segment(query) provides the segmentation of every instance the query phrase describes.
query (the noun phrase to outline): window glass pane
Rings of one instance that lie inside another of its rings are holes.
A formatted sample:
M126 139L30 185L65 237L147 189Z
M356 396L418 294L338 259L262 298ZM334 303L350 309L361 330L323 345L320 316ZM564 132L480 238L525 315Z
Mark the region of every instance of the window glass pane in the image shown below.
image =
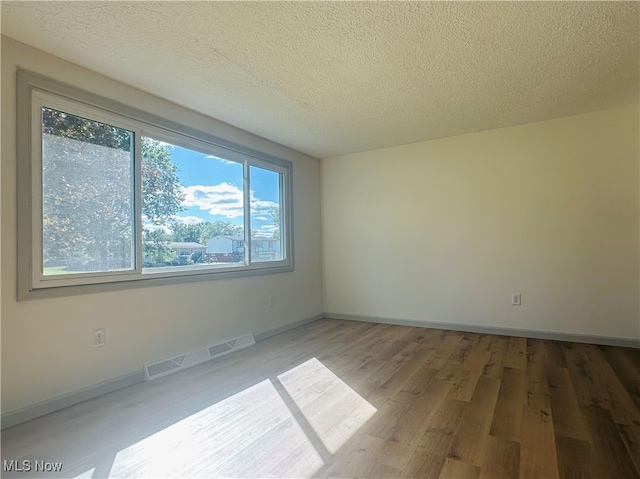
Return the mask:
M250 166L251 204L251 239L252 243L251 256L253 262L275 261L283 259L282 243L281 200L281 187L282 175L277 172L254 166Z
M134 250L133 135L130 131L46 107L42 111L42 144L43 272L45 276L76 273L130 270L134 268L135 260Z
M243 181L243 167L241 163L226 160L147 137L142 137L142 178L143 266L145 272L164 272L187 269L199 269L245 265L244 242Z

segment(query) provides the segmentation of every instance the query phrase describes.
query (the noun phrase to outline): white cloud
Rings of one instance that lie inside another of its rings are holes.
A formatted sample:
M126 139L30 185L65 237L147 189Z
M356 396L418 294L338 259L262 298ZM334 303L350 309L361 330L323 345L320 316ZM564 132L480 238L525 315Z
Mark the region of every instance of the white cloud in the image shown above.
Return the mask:
M216 185L210 186L198 185L183 187L183 192L185 195L185 199L182 204L188 207L194 206L206 211L212 215L220 215L229 218L235 218L243 215L243 192L237 187L226 182Z
M189 224L195 224L200 223L204 221L202 218L194 216L183 216L185 217L178 216L174 216L173 215L172 220L178 223Z
M206 158L209 159L214 159L219 161L224 164L227 164L240 165L241 163L234 161L229 160L222 158L217 157L213 155L207 155Z
M279 228L275 225L271 224L270 225L266 225L259 227L261 228L256 228L252 229L253 234L256 235L260 236L273 237L275 231Z
M219 215L228 218L235 218L243 216L243 193L241 189L235 186L225 182L217 185L195 185L182 188L185 198L182 205L188 207L196 207L213 215ZM271 201L257 199L251 191L251 213L254 218L264 220L268 219L273 207L279 204Z
M256 199L252 192L251 196L251 200L252 214L256 215L257 214L263 214L267 213L270 214L273 207L277 206L279 204L271 201L263 200Z
M145 216L142 216L143 229L153 232L153 231L162 230L167 233L171 233L171 230L168 224L164 225L157 225L152 222ZM171 217L171 221L184 224L195 224L200 223L204 221L203 219L195 216L185 216L183 217L175 215Z

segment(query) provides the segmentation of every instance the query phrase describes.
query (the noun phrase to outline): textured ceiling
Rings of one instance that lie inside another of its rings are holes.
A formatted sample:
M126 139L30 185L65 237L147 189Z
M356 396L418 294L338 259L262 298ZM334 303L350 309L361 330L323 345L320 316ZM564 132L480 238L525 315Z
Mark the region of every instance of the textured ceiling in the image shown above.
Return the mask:
M629 2L423 2L16 2L2 1L2 34L264 137L320 158L570 115L638 102L640 4Z

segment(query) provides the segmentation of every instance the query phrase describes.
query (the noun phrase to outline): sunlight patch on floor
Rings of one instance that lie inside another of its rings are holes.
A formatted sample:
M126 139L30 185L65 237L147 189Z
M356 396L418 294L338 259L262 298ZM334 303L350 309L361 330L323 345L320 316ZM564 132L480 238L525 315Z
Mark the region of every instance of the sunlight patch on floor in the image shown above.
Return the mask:
M92 479L96 468L92 468L88 470L73 477L72 479Z
M378 410L359 395L326 367L317 358L312 358L304 363L278 376L279 380L330 453L335 454L353 434L369 420Z
M323 466L323 461L288 408L270 380L265 380L170 426L118 452L115 458L110 477L141 477L153 478L178 477L309 477Z

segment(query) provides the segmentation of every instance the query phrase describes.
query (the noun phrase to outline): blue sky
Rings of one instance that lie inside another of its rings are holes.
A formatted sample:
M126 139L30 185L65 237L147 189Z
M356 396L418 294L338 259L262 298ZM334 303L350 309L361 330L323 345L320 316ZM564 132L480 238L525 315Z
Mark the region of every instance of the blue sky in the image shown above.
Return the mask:
M237 225L243 225L243 197L242 193L243 185L242 164L217 158L201 153L179 147L170 146L171 159L178 167L178 174L186 197L183 203L185 210L178 214L176 220L188 223L203 221L227 221ZM251 186L252 228L270 236L274 227L270 214L271 208L279 203L279 175L274 172L251 166L250 172Z

